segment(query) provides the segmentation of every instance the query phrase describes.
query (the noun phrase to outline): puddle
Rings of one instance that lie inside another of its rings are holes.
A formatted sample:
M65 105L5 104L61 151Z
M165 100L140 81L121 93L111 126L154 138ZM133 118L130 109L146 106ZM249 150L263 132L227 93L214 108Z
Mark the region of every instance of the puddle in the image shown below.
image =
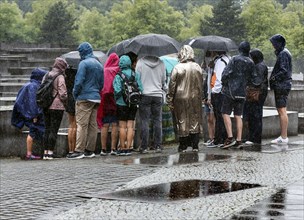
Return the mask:
M186 199L191 199L200 197L204 197L216 194L226 193L241 190L258 187L262 185L254 184L250 184L234 182L217 181L201 180L187 180L185 181L180 181L168 183L153 185L147 187L143 187L125 190L123 190L105 194L94 194L80 195L80 197L87 198L94 198L116 200L124 200L152 202L171 202Z
M281 144L283 145L277 144L272 144L260 145L246 146L246 145L241 149L247 151L252 151L264 153L276 153L290 151L303 149L304 147L304 145L295 143L290 143L292 144Z
M126 165L134 164L138 164L159 165L165 165L170 166L182 164L188 164L206 161L219 160L224 160L232 157L229 155L222 155L208 154L193 152L186 152L188 153L183 153L164 156L159 156L140 158L129 159L121 161L122 163Z

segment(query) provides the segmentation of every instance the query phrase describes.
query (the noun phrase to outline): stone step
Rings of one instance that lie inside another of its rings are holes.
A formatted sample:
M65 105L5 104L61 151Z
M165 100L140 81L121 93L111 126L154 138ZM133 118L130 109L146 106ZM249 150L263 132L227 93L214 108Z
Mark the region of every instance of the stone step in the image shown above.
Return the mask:
M38 68L36 67L9 67L8 69L8 73L12 74L13 75L30 75L32 73L33 69ZM44 69L48 71L49 69L49 67L40 67L40 66L38 67Z
M16 97L18 92L0 92L0 97Z
M17 82L13 83L5 82L1 82L0 85L0 92L18 92L20 89L24 84L25 83Z
M12 75L7 73L5 74L0 74L0 78L13 78L11 79L16 78L26 78L30 79L31 74L19 75Z
M6 73L8 72L8 68L13 67L21 67L22 63L22 61L27 60L27 57L24 55L1 55L0 58L0 73Z
M39 67L49 67L49 68L53 66L54 63L54 59L49 59L47 60L30 60L22 61L20 66L18 67L34 67L32 66Z
M15 82L20 83L25 83L29 81L31 79L27 77L10 78L5 78L1 77L0 80L0 84L1 82L12 83L17 83Z
M50 60L55 59L55 58L60 56L65 53L69 52L71 50L68 48L14 48L9 51L9 54L16 55L26 55L28 59L28 60L41 59L46 60Z
M0 97L0 105L3 106L7 106L14 105L15 101L16 101L16 97Z

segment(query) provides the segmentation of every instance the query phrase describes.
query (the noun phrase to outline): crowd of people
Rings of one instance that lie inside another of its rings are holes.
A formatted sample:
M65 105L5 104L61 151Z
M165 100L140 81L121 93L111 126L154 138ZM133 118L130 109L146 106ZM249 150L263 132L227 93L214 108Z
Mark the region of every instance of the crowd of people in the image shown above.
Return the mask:
M238 49L239 54L232 57L225 51L205 51L204 63L200 66L194 59L194 49L188 45L183 45L178 54L178 62L174 67L168 77L165 64L158 56L145 56L138 59L136 54L130 53L119 56L115 53L110 54L104 65L93 54L93 48L90 43L86 42L81 43L78 48L80 60L77 70L72 70L64 58L56 58L52 68L49 72L38 68L33 70L30 82L25 84L18 93L12 116L12 125L20 129L25 125L30 129L26 140L27 146L26 158L30 160L42 158L31 153L34 140L40 141L44 148L42 159L47 160L53 160L58 131L65 110L68 114L69 124L67 158L72 159L90 158L95 157L97 136L99 128L101 132L101 149L100 156L113 155L127 156L132 154L135 132L135 127L139 127L138 131L140 135L139 152L144 154L150 151L161 153L163 149L162 142L162 107L165 101L171 112L175 131L179 141L178 152L185 152L189 146L195 152L199 151L199 145L200 135L203 131L203 123L207 123L209 139L203 144L207 147L218 147L225 149L232 147L240 148L246 145L258 145L262 143L263 113L263 107L268 91L268 84L274 90L275 102L280 119L281 135L270 143L288 143L287 131L288 119L286 110L288 94L291 88L292 61L290 52L285 48L286 41L282 35L277 34L269 38L278 57L269 79L268 69L264 61L263 53L258 49L251 49L249 42L241 42ZM42 109L35 103L35 93L46 76L57 76L53 83L53 92L54 100L50 107ZM125 77L129 80L133 78L141 93L140 103L136 105L127 104L123 96L123 82ZM237 133L234 137L230 116L233 111ZM247 137L243 137L243 122L248 131ZM108 150L108 134L111 130L110 152ZM207 122L203 122L203 110L207 116ZM139 117L139 124L135 124L135 117ZM206 78L202 79L205 71Z

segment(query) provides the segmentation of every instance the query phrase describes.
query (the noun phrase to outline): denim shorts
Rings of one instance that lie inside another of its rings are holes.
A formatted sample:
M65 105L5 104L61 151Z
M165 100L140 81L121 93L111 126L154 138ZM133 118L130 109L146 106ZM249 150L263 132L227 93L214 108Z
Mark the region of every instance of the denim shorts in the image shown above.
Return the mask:
M291 89L283 89L281 90L274 90L275 102L276 108L282 108L287 106L287 100L290 90Z
M133 106L129 107L127 106L123 106L117 105L117 117L119 121L126 121L133 120L134 122L137 110L137 106Z
M204 112L207 113L213 113L213 108L210 108L209 105L205 104L204 105Z
M104 117L103 118L102 120L103 124L117 123L118 121L117 116L112 115L108 115Z
M243 111L245 100L242 99L234 100L226 96L223 96L223 100L221 110L222 114L226 114L230 115L232 112L233 110L234 114L234 115L241 116L243 113Z

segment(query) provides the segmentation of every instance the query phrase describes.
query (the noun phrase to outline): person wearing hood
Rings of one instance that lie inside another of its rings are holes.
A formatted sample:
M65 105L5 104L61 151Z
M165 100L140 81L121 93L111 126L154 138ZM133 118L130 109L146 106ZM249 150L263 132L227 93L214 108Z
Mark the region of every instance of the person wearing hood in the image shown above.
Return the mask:
M262 52L258 49L254 49L250 51L250 56L254 62L255 66L255 75L251 82L247 87L253 87L259 91L258 99L257 101L251 100L246 99L244 107L243 115L243 119L246 124L248 128L248 135L247 140L245 143L246 145L261 144L262 140L262 133L263 125L262 121L263 115L263 107L268 91L268 68L264 62L264 57Z
M97 120L97 112L101 98L100 95L100 91L102 90L104 82L104 72L103 67L101 63L98 58L93 55L93 48L90 43L86 42L82 42L78 47L79 54L81 59L78 68L75 79L73 90L73 95L75 99L76 103L75 111L76 121L76 146L75 150L73 154L69 155L68 159L80 159L85 157L90 158L95 157L95 153L96 143L98 131Z
M249 57L250 47L250 43L246 41L240 43L238 50L240 54L233 57L225 68L222 74L222 89L223 99L222 106L221 110L227 134L227 138L222 148L224 149L228 148L232 146L236 147L240 147L242 144L242 134L243 124L242 119L243 109L246 97L246 87L251 83L250 81L254 78L255 72L254 63ZM231 120L230 116L233 111L236 122L236 139L233 137Z
M165 87L166 81L166 68L164 63L158 57L154 56L146 56L139 59L136 66L136 70L140 75L141 80L143 87L143 91L141 101L139 107L139 115L141 122L140 131L141 129L141 146L140 153L147 153L149 145L149 131L150 119L153 127L153 146L149 149L153 149L157 152L161 152L162 148L162 115L163 95Z
M199 135L202 131L203 115L202 111L203 93L203 76L201 66L194 62L194 52L191 46L185 44L181 49L178 55L179 63L174 67L169 84L167 99L168 106L173 112L174 117L176 117L177 128L180 144L179 142L178 152L185 152L188 146L192 146L192 150L196 153L199 149L198 145L199 143Z
M67 90L65 82L65 71L68 66L67 62L63 58L57 57L50 72L44 76L42 82L45 80L47 75L54 77L58 75L53 82L53 97L55 97L50 107L44 110L45 127L44 140L44 151L43 160L53 160L53 153L56 143L57 135L63 116L67 99Z
M291 89L292 81L292 55L286 47L285 49L286 42L285 38L281 34L276 34L270 38L270 42L272 43L277 59L269 79L270 85L270 89L274 91L275 100L275 104L279 115L281 132L280 136L276 139L272 140L271 143L275 144L288 143L287 131L288 125L287 104L287 98Z
M117 153L116 148L117 144L118 132L117 124L118 124L116 103L114 97L114 93L113 82L115 77L120 70L119 65L119 58L116 53L112 53L105 62L104 67L104 88L100 91L101 101L97 114L97 119L98 127L101 128L101 145L102 149L100 155L105 157L107 154L107 142L108 132L111 124L111 155L116 155Z
M132 105L128 106L125 102L123 98L123 78L118 74L114 77L113 85L114 91L114 95L117 107L117 115L119 126L119 137L120 149L117 155L122 156L127 156L131 155L131 146L133 142L134 136L134 123L137 110L137 105ZM125 75L124 76L130 80L134 71L132 68L132 63L130 57L126 55L120 56L119 65L121 73ZM135 80L141 92L143 89L139 74L135 71Z
M36 141L42 142L43 138L44 130L44 123L43 110L37 105L36 100L36 92L38 89L44 76L48 72L39 68L35 68L31 74L30 81L23 85L19 91L17 95L12 114L11 123L14 126L19 129L21 129L25 126L29 128L29 133L27 136L26 143L27 149L27 153L25 158L29 160L41 159L41 157L33 155L32 152L33 142Z

